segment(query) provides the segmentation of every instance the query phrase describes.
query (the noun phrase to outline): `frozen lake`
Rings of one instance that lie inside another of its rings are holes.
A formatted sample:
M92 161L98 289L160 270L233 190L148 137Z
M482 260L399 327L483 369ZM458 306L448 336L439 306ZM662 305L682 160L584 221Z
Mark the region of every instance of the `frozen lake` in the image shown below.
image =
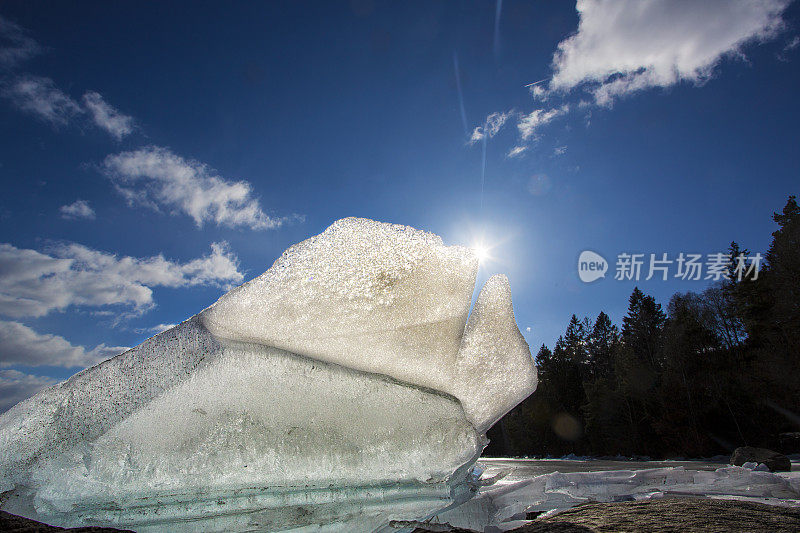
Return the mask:
M795 461L792 473L772 473L729 466L726 462L706 461L653 461L537 459L481 458L477 465L484 469L482 479L488 483L477 490L475 497L456 508L436 515L435 521L482 532L489 525L503 532L524 525L531 515L556 512L587 502L617 502L688 496L730 499L796 507L800 506L800 472Z

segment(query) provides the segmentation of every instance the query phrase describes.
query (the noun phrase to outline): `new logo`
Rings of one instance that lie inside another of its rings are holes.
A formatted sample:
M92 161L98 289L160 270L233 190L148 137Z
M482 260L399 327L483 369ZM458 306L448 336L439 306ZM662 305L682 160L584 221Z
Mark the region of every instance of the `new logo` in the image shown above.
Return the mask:
M604 278L608 268L608 263L602 256L592 251L586 250L580 253L578 261L578 274L582 282L589 283L594 281L600 278Z

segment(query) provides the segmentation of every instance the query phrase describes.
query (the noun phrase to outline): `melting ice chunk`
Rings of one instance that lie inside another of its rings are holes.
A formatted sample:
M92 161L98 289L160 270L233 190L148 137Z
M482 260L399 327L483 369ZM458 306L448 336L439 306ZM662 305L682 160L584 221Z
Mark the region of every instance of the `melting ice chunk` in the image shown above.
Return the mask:
M183 323L12 408L0 418L0 475L7 493L0 508L59 525L114 524L139 530L203 526L203 530L287 529L326 522L369 530L396 519L422 518L464 496L468 470L486 444L485 430L536 388L536 373L528 348L515 323L507 278L496 275L485 284L470 315L469 309L478 263L470 248L443 245L440 237L407 227L351 218L338 221L323 233L288 249L266 273L224 295L218 302Z

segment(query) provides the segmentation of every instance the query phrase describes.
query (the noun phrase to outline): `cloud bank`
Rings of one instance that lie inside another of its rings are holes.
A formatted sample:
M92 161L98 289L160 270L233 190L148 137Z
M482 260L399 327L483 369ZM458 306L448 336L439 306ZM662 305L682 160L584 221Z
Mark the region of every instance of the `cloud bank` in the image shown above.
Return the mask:
M711 77L716 66L726 57L742 57L742 47L750 43L765 41L775 36L783 25L781 15L790 0L646 0L578 0L576 7L580 18L577 32L560 43L553 59L553 76L549 85L550 90L568 91L585 84L598 105L609 106L616 98L649 88L668 87L683 81L701 83Z
M21 365L34 367L43 366L55 366L67 368L79 367L84 368L98 363L125 351L128 347L99 345L91 350L87 350L82 346L75 346L61 336L49 334L41 334L30 328L16 321L0 321L0 368L15 365Z
M538 130L571 110L568 104L558 104L577 92L589 94L590 100L582 99L577 108L596 106L611 107L618 99L647 89L666 88L685 82L699 85L713 77L719 64L727 58L743 58L746 45L766 42L778 36L785 26L782 15L790 0L578 0L575 6L580 20L576 32L559 43L552 59L552 75L548 82L541 80L528 86L533 98L541 107L528 113L512 113L519 133L518 143L505 154L510 158L521 157L530 143L538 139ZM508 119L510 114L495 113L488 116L486 126L474 128L471 143L493 136ZM800 39L795 38L786 47L796 46Z
M212 244L210 254L184 263L170 261L159 255L147 258L121 257L73 243L56 246L48 253L19 248L9 244L0 244L0 314L14 318L43 316L53 311L62 311L71 306L97 307L111 305L124 305L140 312L154 305L152 293L155 287L179 287L205 285L225 287L242 281L243 275L238 269L238 259L228 248L226 242Z
M281 226L290 219L284 218L273 218L264 213L258 200L253 196L250 183L243 181L232 181L224 179L206 165L194 160L185 159L162 147L150 146L138 150L124 152L106 157L102 168L106 175L114 184L119 192L131 203L188 215L193 219L198 228L209 222L228 227L248 227L255 230L273 229Z
M60 380L42 376L35 376L18 371L9 369L10 370L0 370L0 412L4 412L19 402L35 394L44 388L54 385Z

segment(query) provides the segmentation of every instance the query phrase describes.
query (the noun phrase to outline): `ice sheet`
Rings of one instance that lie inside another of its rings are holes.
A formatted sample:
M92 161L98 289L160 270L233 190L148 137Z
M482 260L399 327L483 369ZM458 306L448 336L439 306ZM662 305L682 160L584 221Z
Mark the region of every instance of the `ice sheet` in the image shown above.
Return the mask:
M699 496L746 500L778 505L800 506L800 488L797 483L798 473L777 474L732 466L710 471L691 470L683 467L592 472L552 473L512 482L501 480L494 484L480 489L476 497L457 508L437 515L432 521L480 531L489 528L504 530L511 529L512 521L518 528L520 519L524 519L527 513L557 512L585 502L614 502L678 496Z
M469 315L477 267L474 253L468 248L443 246L440 237L406 227L359 219L343 219L321 234L288 249L266 273L223 296L217 303L179 325L16 406L0 417L0 478L6 491L0 508L59 525L110 524L142 530L178 530L285 529L338 524L361 530L383 527L391 519L420 519L472 495L469 470L485 444L485 429L535 389L536 374L528 347L514 321L508 279L496 275L487 282Z

